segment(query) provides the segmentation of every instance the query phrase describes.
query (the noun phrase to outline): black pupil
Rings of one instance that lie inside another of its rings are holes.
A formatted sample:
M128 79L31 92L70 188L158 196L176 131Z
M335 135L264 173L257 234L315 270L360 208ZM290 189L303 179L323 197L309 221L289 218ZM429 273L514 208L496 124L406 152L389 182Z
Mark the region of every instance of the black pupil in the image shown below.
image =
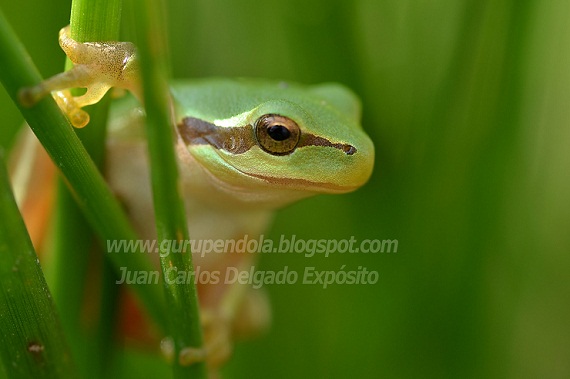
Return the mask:
M285 140L289 138L291 134L290 132L285 126L281 125L272 125L267 128L268 135L273 139L277 141L281 141Z

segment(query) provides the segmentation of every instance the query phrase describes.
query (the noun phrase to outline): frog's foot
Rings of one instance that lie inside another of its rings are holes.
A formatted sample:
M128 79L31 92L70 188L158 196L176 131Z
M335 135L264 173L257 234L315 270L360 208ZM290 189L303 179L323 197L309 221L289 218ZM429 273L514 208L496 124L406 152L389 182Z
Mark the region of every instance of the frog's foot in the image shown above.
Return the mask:
M254 290L249 287L238 309L230 313L226 311L211 312L206 310L202 311L201 316L205 347L201 349L187 348L182 350L179 357L179 361L182 366L205 360L211 373L216 373L221 366L230 358L233 348L233 340L250 338L260 334L268 329L271 321L271 312L266 292L260 289Z
M204 339L204 348L200 349L187 348L180 351L179 361L181 365L188 365L194 363L198 360L205 360L210 370L215 371L224 363L229 359L233 348L231 336L231 324L229 320L222 316L216 313L207 311L202 311L201 316Z
M222 317L218 316L211 312L204 311L201 315L203 332L204 332L204 346L199 348L195 347L186 347L181 350L177 357L179 365L188 366L200 362L206 362L209 374L209 378L215 378L220 367L230 356L232 351L231 334L229 329L230 323ZM175 358L175 352L174 343L171 337L167 337L162 340L161 345L161 351L168 361L173 361Z
M230 301L236 296L236 292L228 294L229 298L224 307L213 309L201 310L201 321L204 339L204 347L184 347L176 358L173 340L169 337L162 340L161 347L162 353L170 362L177 358L180 365L187 366L199 362L206 362L209 373L209 378L216 378L220 367L228 360L232 352L234 339L240 339L249 338L267 330L270 324L271 312L266 292L261 289L254 289L241 286L247 289L242 293L240 302Z
M72 69L54 76L33 87L21 89L19 95L20 102L26 106L32 106L50 93L55 92L54 96L63 112L67 115L74 126L79 127L85 126L89 120L88 115L80 109L85 106L97 103L111 87L125 88L138 94L139 90L138 77L138 66L134 44L126 42L92 42L80 43L71 38L69 34L69 26L62 28L59 35L59 42L62 49L74 64ZM73 96L66 90L71 88L86 88L87 90L83 95Z

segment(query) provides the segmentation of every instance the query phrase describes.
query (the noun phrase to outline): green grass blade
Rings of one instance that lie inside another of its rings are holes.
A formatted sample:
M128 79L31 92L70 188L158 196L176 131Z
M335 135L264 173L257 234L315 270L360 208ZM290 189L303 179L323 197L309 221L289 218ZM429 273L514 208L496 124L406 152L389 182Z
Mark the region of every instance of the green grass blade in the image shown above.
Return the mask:
M57 305L61 313L63 325L83 376L97 378L105 376L105 370L109 365L104 363L112 359L113 332L117 324L118 291L119 287L115 284L116 276L113 272L111 265L103 261L109 259L109 255L94 254L95 238L94 233L68 188L61 181L57 187L56 208L52 221L53 229L51 249L48 253L52 270L49 282ZM105 41L118 39L120 24L120 13L122 4L121 0L103 0L99 1L76 0L72 2L70 22L72 37L79 41ZM85 109L90 115L89 127L75 131L98 168L102 170L104 159L106 128L110 99L107 95L102 101ZM93 316L94 321L87 326L81 315L87 305L99 310L98 315ZM95 291L99 296L84 296L90 291ZM67 58L66 69L73 67L71 61ZM105 246L99 245L96 251L104 250ZM88 275L94 266L97 273ZM93 289L94 285L99 285L100 289ZM98 277L94 282L93 276Z
M137 45L140 53L144 99L147 117L146 129L150 155L152 183L158 241L181 241L189 239L183 204L179 191L177 166L174 153L172 122L170 110L168 86L166 80L167 64L163 58L166 54L166 40L162 23L162 2L144 1L135 5L136 17ZM170 334L174 341L176 357L184 347L202 348L202 334L200 324L196 288L194 282L183 284L172 284L165 280L166 299L170 317ZM167 273L190 272L193 268L190 251L172 253L168 248L164 249L161 242L161 265L165 278ZM174 378L205 378L205 368L203 363L183 367L175 358L173 366Z
M54 304L42 273L41 267L10 189L8 175L2 153L0 151L0 214L2 218L0 225L0 353L6 373L12 378L73 378L77 377Z

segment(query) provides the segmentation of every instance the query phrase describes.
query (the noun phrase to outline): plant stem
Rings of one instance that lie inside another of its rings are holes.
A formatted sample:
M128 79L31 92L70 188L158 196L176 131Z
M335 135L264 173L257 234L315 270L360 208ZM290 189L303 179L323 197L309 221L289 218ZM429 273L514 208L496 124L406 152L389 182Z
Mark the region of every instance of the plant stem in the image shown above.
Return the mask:
M83 216L71 193L59 178L52 244L50 258L54 269L50 286L64 322L63 325L69 337L74 352L80 359L83 376L96 378L105 376L104 368L110 365L101 363L110 361L112 332L115 326L117 310L118 288L114 281L109 265L104 263L108 256L93 253L95 239L91 228ZM79 42L117 40L119 36L121 0L103 0L99 1L73 0L71 10L71 35ZM91 116L90 127L75 130L80 139L100 171L103 165L105 137L110 97L106 96L101 102L86 109ZM82 325L82 311L88 302L99 311L99 315L94 317L94 322L89 325ZM96 277L96 281L88 280L89 269L93 270L96 266L96 274L92 273L91 278ZM100 296L86 298L85 293L98 293ZM71 61L67 58L66 69L73 67ZM99 283L100 291L93 288ZM111 279L112 283L100 282ZM100 246L98 250L103 250L105 246Z
M143 91L143 97L147 115L146 128L151 167L151 174L158 241L168 241L167 245L160 243L161 261L165 287L171 337L174 343L177 358L181 350L189 347L202 348L202 333L200 323L196 288L194 282L179 284L173 282L178 272L190 273L193 269L191 251L173 252L171 248L175 242L185 241L189 239L186 223L185 208L178 189L178 170L174 152L174 133L172 128L173 122L170 110L170 97L166 80L168 67L165 61L166 51L166 39L164 34L162 2L146 0L135 4L137 45L141 64ZM173 367L174 378L205 378L205 367L203 362L188 366L182 366L176 358Z
M5 371L10 377L43 378L78 378L68 349L58 316L36 255L10 188L8 175L2 153L0 151L0 214L2 218L0 225L0 353ZM0 13L0 20L4 17Z

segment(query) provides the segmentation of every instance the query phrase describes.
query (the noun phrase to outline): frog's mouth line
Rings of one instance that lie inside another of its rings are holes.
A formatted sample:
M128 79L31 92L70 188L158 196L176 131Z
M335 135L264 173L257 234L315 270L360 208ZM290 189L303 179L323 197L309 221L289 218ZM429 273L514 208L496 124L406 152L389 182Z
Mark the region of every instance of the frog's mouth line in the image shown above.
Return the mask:
M329 183L317 182L304 179L286 178L279 178L246 172L239 169L233 166L230 167L241 175L266 182L276 187L285 188L302 192L311 192L320 193L339 194L355 191L359 186L342 186ZM211 173L209 174L213 175L215 174Z
M342 186L329 183L316 182L304 179L286 178L279 178L249 173L238 170L243 174L255 178L260 179L273 184L277 184L284 187L303 188L304 191L315 189L315 192L336 193L344 193L351 192L357 189L359 186Z
M187 145L210 145L220 150L223 150L232 154L241 154L247 152L254 146L258 146L253 126L249 125L234 127L223 127L197 118L189 117L185 117L177 126L179 134ZM302 133L301 138L295 149L310 146L331 147L339 150L350 156L357 153L357 148L349 144L332 142L325 138L308 133Z

